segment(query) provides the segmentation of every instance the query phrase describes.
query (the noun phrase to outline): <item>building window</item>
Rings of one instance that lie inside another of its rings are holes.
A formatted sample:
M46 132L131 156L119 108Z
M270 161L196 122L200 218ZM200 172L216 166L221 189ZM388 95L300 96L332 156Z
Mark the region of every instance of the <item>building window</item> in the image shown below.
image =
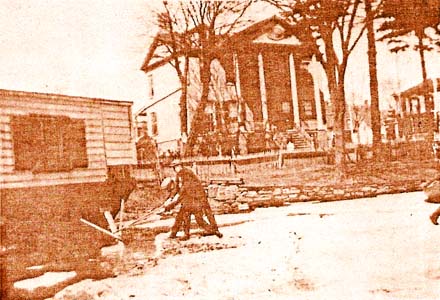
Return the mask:
M290 113L290 103L288 102L282 102L282 112L285 113Z
M153 99L154 97L154 89L153 74L148 74L148 95L149 99Z
M88 163L84 120L74 119L61 116L35 115L28 115L24 116L13 116L11 120L11 128L13 139L15 166L15 170L30 170L34 172L45 172L68 171L77 168L86 168Z
M314 108L314 102L309 100L305 100L304 102L303 100L304 113L305 119L312 119L316 118L316 112Z
M157 118L157 114L156 112L152 112L151 115L152 134L153 136L157 136L158 134L158 129Z

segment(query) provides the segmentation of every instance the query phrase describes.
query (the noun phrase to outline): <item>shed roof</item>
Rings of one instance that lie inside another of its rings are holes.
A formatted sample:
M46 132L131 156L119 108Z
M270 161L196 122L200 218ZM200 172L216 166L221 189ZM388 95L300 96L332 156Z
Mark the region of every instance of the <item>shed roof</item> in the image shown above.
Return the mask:
M114 100L98 98L93 98L78 96L74 96L58 94L50 93L33 92L23 91L10 90L0 89L0 97L8 96L17 98L26 97L30 97L43 99L47 99L49 98L63 100L82 102L92 102L104 104L106 103L115 105L115 104L123 106L130 106L134 103L132 101L122 100Z

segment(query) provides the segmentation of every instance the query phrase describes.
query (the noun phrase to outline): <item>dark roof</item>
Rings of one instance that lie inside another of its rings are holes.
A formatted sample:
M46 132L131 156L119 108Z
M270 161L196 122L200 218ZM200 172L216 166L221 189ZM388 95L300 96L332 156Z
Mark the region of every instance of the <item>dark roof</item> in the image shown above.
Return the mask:
M423 83L421 83L402 92L400 94L401 97L409 97L417 95L423 95L424 91L431 92L433 91L433 83L432 79L428 79ZM437 91L440 91L440 78L436 78L437 82Z
M238 31L234 32L228 36L224 36L223 41L218 43L217 47L222 54L225 48L227 48L231 45L235 44L240 45L244 39L249 40L253 40L264 33L277 24L282 26L285 30L286 36L293 36L293 27L281 17L275 15L260 21L256 22ZM177 57L183 55L183 50L172 55L168 53L168 56L162 57L156 54L159 47L164 45L163 42L169 40L169 38L166 33L159 33L155 37L149 48L146 57L141 67L141 71L148 72L168 63ZM197 57L198 53L195 49L189 54L194 57ZM196 27L190 31L197 31ZM228 47L224 47L226 43Z

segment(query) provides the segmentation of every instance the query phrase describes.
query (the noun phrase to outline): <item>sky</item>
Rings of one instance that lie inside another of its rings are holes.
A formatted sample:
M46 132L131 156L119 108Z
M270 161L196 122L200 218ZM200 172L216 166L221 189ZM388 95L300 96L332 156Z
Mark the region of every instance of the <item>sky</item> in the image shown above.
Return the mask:
M0 36L0 88L4 89L65 94L69 95L134 101L134 109L144 106L147 100L147 77L140 69L155 30L151 9L161 2L148 0L22 0L0 0L0 25L2 29ZM384 44L378 44L378 68L382 99L397 89L408 88L421 81L420 63L415 52L396 55L388 53ZM348 81L347 88L348 97L361 101L368 96L368 82L365 38L353 54L347 74ZM427 54L428 76L440 76L440 53ZM264 10L259 13L268 12Z

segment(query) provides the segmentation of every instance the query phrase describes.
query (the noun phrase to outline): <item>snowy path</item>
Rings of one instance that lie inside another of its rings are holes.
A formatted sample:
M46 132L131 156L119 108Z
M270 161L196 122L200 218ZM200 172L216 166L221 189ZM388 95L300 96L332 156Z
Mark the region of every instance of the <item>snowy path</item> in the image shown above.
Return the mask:
M96 282L84 281L67 288L56 296L62 300L62 295L73 295L81 289L95 295L95 299L299 299L357 299L439 299L440 291L440 226L432 226L428 217L437 205L425 203L423 193L380 196L376 198L324 203L298 203L287 207L261 209L249 214L216 216L220 224L248 220L242 224L220 228L225 236L221 240L214 237L194 237L185 242L170 241L164 233L157 237L159 256L163 251L178 250L183 254L168 255L155 266L139 276L121 276Z

